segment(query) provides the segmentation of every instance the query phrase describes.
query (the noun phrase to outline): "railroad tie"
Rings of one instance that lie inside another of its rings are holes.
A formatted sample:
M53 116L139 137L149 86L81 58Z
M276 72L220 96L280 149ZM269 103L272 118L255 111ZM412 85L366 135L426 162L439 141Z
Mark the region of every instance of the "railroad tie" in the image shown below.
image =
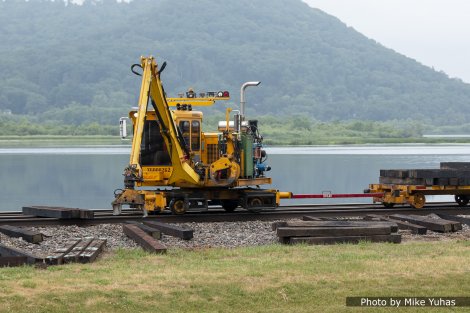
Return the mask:
M325 228L346 227L353 227L357 228L372 227L376 226L379 227L390 227L390 232L398 232L398 225L395 223L387 221L376 221L354 220L338 220L336 221L290 221L286 222L280 227L310 227Z
M51 206L23 206L22 209L23 215L28 215L40 217L54 218L63 219L94 219L94 211L76 208L55 207Z
M280 242L286 244L295 244L299 243L314 244L356 243L363 241L401 243L401 235L397 234L398 228L398 224L388 221L341 220L335 221L311 221L298 221L276 222L271 226L276 230Z
M104 249L106 245L107 240L105 239L97 239L95 238L86 248L82 250L78 257L78 261L82 263L86 263L93 262Z
M134 221L128 221L125 223L130 224L132 224L137 226L149 235L155 239L161 240L162 239L162 235L161 231L157 229L147 225Z
M153 253L166 253L167 247L149 235L144 231L136 225L130 224L123 224L123 231L127 236L133 240L138 244L146 251Z
M93 240L93 238L84 238L86 239L82 239L65 255L64 255L63 259L65 263L76 262L78 262L80 254L88 247Z
M288 243L291 244L305 243L308 244L325 244L348 243L358 244L361 241L380 242L401 243L401 235L397 234L390 234L388 235L382 235L360 236L346 236L324 237L290 237Z
M29 263L27 257L23 256L0 256L0 267L6 267L21 266Z
M409 222L415 224L423 226L433 231L440 232L451 232L459 229L459 224L461 230L461 223L453 222L441 219L435 219L424 216L414 215L409 215L395 214L390 216L390 218L396 219Z
M423 235L427 233L427 228L423 226L414 224L407 221L404 221L390 218L383 216L371 214L363 218L366 220L379 220L392 222L396 224L398 224L397 225L399 229L410 230L414 234L418 234Z
M26 241L35 244L43 241L43 234L39 232L32 231L24 228L14 226L6 225L0 225L0 232L8 236L13 237L21 238Z
M450 221L460 222L462 224L469 225L470 227L470 218L466 218L454 215L444 214L439 213L435 214L437 215L443 219Z
M49 265L60 265L65 263L76 262L86 263L93 262L102 251L103 251L106 244L106 239L88 238L83 239L75 239L71 240L66 243L65 247L56 249L55 251L45 258L45 262Z
M31 254L18 249L17 248L9 247L3 244L0 244L0 256L3 257L22 257L26 258L26 264L31 264L43 263L44 259L35 256Z
M71 240L66 243L65 247L56 249L56 250L45 258L45 262L50 265L59 265L64 263L64 258L77 244L81 242L81 239L74 239L76 240Z
M155 228L159 230L163 233L170 236L177 237L184 240L189 240L193 238L193 232L195 232L191 229L185 228L180 226L172 225L166 223L151 221L143 221L144 224L151 227Z

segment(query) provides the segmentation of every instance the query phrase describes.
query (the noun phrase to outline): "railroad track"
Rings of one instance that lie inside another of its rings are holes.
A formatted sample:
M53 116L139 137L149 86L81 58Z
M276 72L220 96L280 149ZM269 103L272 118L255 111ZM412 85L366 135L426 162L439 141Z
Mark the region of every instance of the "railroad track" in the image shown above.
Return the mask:
M460 207L453 203L433 203L422 209L415 209L407 206L392 208L385 208L381 205L367 204L316 205L297 205L281 206L277 209L265 211L258 213L253 213L242 210L237 210L229 214L220 208L212 208L208 211L191 211L183 215L173 215L169 213L164 213L148 216L146 220L156 220L164 222L176 223L199 222L228 222L262 220L283 220L293 218L300 218L305 215L320 217L341 217L364 216L368 214L388 215L393 214L409 214L426 215L431 213L458 214L466 214L470 215L470 207ZM117 216L113 216L111 210L94 210L95 215L95 219L75 219L65 220L54 218L46 218L24 215L20 212L0 212L0 225L33 226L43 226L76 225L83 226L100 224L121 223L128 221L141 221L143 218L141 212L133 211L126 211L121 215Z

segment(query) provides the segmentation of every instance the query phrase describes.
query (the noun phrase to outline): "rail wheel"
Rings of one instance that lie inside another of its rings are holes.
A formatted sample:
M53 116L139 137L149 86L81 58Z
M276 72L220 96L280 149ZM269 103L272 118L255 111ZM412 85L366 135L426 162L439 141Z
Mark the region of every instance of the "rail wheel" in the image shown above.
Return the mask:
M255 197L253 198L251 198L248 203L248 210L252 212L256 213L260 212L262 207L263 207L263 202L261 198Z
M462 195L455 195L455 200L458 205L462 207L467 205L469 203L469 199L468 196Z
M169 207L173 214L179 215L183 214L187 211L188 207L188 206L187 202L183 199L172 199L170 202Z
M395 205L395 203L388 202L384 202L382 203L385 208L393 208Z
M413 208L420 209L424 207L425 203L425 197L422 193L418 193L413 195L413 199L411 205Z
M237 200L232 200L228 199L226 200L222 200L221 202L222 206L226 212L232 212L238 207L239 203Z

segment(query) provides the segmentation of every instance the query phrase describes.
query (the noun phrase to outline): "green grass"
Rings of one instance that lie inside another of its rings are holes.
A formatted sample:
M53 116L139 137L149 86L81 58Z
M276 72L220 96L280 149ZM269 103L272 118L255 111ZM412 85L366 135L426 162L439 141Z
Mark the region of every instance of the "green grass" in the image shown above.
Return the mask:
M266 145L321 145L344 144L367 144L422 143L470 143L470 138L455 137L451 138L435 138L423 137L423 134L470 134L470 124L446 126L436 126L431 122L425 123L418 121L406 120L380 121L364 121L356 120L324 122L313 120L305 116L291 116L285 117L259 116L259 129ZM77 125L63 125L50 122L42 123L35 123L23 118L18 121L10 120L0 121L0 147L5 146L37 145L41 143L48 145L54 145L61 141L69 145L80 144L120 144L121 140L118 136L118 125L91 124ZM213 132L217 130L218 121L225 120L224 114L206 114L203 124L204 131ZM130 124L127 130L130 134L132 130Z
M285 246L277 245L232 249L207 249L192 251L172 250L166 255L150 255L139 250L121 250L92 264L79 264L51 267L45 270L29 267L0 269L0 312L215 312L334 312L361 311L361 308L345 308L346 296L470 296L470 245L468 241L455 242L409 243L399 245L362 243L357 245L313 246ZM423 312L423 309L413 308L390 309L381 311L406 312ZM454 310L464 312L465 307ZM367 312L377 312L375 308Z

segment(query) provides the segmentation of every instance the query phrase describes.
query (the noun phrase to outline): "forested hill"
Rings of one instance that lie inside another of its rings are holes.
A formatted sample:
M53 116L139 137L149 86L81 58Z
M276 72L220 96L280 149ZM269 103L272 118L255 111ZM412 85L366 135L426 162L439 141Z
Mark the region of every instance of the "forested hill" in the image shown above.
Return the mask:
M135 0L127 4L113 1L87 1L81 6L48 1L20 1L0 0L0 111L11 110L14 115L27 114L39 120L52 120L73 124L94 122L113 123L131 106L135 105L139 88L139 78L130 72L130 64L139 62L140 55L155 55L159 62L167 60L168 64L162 76L167 93L172 96L191 87L198 91L229 89L233 94L233 102L238 103L239 86L247 80L261 80L262 85L248 94L248 113L259 115L304 115L319 120L347 120L351 119L376 120L409 119L445 124L470 123L470 85L428 68L365 37L337 19L298 0L248 0L228 1L206 0Z

